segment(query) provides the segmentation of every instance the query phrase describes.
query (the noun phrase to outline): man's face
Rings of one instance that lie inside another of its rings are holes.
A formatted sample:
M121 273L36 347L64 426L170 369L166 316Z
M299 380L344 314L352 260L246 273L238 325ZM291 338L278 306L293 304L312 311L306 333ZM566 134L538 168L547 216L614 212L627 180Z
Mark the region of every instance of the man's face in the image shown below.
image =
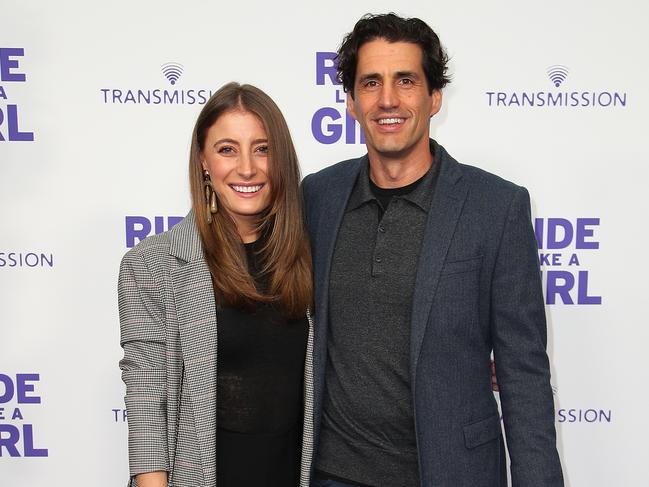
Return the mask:
M391 43L381 38L362 44L359 50L354 87L354 97L347 96L347 107L352 116L359 122L364 131L369 157L407 158L413 155L417 156L429 153L429 119L441 108L441 94L438 89L429 95L426 78L422 66L422 50L417 44L406 42L397 42Z

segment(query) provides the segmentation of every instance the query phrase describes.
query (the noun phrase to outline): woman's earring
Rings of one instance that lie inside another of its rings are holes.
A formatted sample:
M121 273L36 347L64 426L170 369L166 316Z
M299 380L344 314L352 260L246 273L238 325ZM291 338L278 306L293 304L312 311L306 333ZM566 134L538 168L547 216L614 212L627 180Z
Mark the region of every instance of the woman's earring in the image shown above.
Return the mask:
M204 169L203 178L203 184L205 193L206 209L208 225L212 223L213 219L212 215L217 213L218 210L216 194L212 186L210 177L208 171Z

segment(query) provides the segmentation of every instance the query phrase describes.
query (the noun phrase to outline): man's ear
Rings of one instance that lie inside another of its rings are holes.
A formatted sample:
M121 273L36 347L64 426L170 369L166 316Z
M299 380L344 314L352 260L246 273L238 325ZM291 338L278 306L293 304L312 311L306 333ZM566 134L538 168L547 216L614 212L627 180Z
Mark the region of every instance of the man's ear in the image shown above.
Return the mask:
M431 95L432 99L431 111L430 116L431 117L438 113L442 106L442 94L441 90L437 89L436 88Z
M346 104L348 112L349 112L352 117L356 120L358 120L358 118L355 112L354 103L353 97L352 96L350 92L347 92Z

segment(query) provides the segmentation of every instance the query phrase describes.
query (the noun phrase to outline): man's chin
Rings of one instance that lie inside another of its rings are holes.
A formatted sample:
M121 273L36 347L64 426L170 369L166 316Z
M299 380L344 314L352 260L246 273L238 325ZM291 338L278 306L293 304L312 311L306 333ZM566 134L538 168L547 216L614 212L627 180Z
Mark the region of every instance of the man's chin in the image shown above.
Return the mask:
M378 155L392 158L396 158L404 156L408 151L408 147L402 143L398 143L393 142L389 143L384 143L376 145L374 149Z

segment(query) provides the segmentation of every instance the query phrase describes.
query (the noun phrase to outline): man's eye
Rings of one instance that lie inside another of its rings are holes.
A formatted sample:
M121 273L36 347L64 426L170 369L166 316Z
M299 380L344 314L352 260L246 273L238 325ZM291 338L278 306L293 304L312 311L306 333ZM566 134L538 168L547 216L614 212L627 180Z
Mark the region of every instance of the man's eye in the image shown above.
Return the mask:
M365 87L374 87L378 86L378 84L377 80L366 80L364 84Z
M402 78L400 81L401 84L404 85L412 85L413 83L413 81L411 79L407 78Z

